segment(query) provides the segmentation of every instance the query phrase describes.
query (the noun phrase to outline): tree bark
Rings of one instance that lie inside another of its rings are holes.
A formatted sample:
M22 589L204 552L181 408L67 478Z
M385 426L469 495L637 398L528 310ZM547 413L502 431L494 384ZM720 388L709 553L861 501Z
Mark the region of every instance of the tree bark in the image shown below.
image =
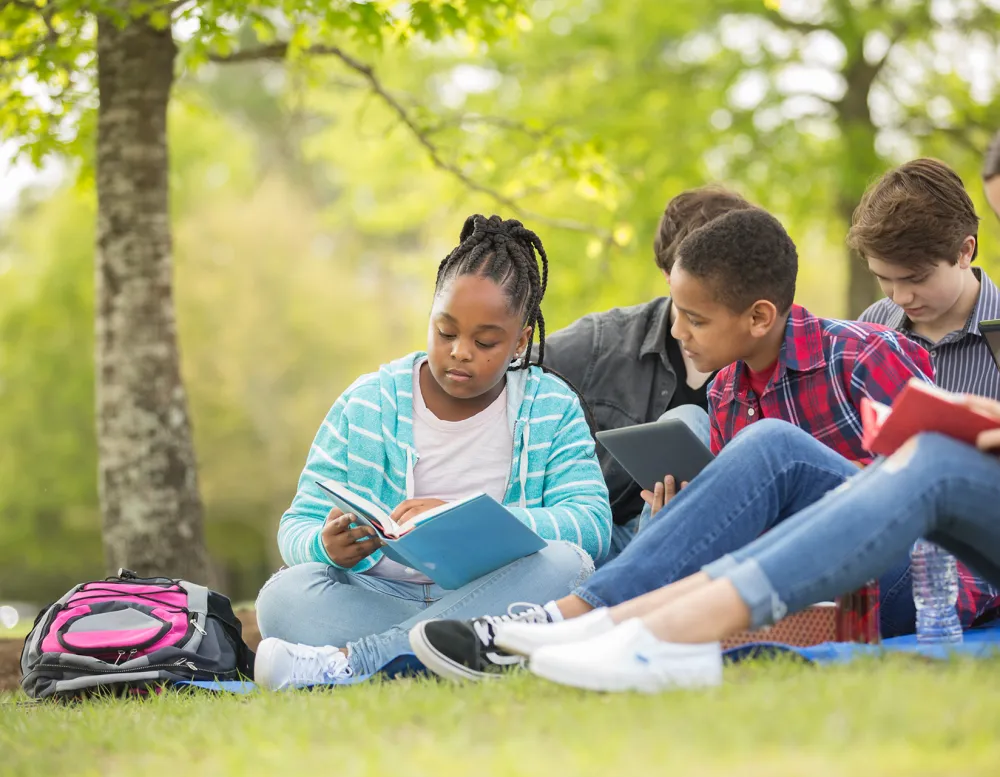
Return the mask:
M139 18L120 28L104 16L98 20L98 79L99 97L96 166L98 209L96 273L96 382L100 496L106 564L111 571L124 566L143 574L161 574L207 582L209 570L187 399L181 378L172 291L172 242L169 218L168 156L166 126L176 51L170 28L158 30Z
M864 30L848 24L845 36L840 37L847 50L847 61L843 72L847 86L844 96L837 105L837 121L844 146L845 163L839 172L839 183L837 195L837 206L839 214L846 224L850 225L853 212L862 197L870 179L882 166L875 148L876 131L869 107L870 90L882 65L868 63L863 56ZM854 319L878 298L877 285L864 262L854 251L846 249L848 266L847 316Z

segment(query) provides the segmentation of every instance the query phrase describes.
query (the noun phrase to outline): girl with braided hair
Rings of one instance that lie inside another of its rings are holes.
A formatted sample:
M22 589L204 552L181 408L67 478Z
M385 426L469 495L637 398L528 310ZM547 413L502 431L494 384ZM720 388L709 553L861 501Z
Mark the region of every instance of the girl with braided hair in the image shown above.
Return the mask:
M519 221L475 215L465 221L458 245L438 266L426 351L410 354L356 380L334 404L317 433L298 484L298 493L279 523L278 546L287 566L263 586L256 607L262 636L255 671L257 682L272 688L341 681L347 677L372 674L409 649L408 631L427 618L463 618L490 612L499 621L513 601L555 601L588 577L609 547L612 516L586 413L575 391L557 375L543 369L546 329L540 305L548 282L548 260L540 239ZM331 506L316 482L332 479L370 500L403 523L436 506L480 491L491 495L547 542L546 548L453 591L442 589L424 576L383 556L374 533ZM551 616L539 607L516 616L547 620Z

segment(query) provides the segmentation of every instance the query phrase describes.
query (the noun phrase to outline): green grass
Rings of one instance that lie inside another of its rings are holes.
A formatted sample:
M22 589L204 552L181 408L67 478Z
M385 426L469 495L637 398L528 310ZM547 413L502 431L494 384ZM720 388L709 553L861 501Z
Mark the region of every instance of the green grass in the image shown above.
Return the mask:
M768 662L728 669L724 687L705 692L677 692L654 696L590 694L553 686L524 674L488 685L457 687L428 680L406 680L319 692L259 693L251 697L172 695L140 701L99 700L76 705L0 706L0 774L5 775L232 775L373 775L445 777L527 775L561 777L634 775L783 777L997 775L1000 764L1000 660L929 665L914 659L894 658L820 670L784 662Z
M21 619L13 629L8 629L0 625L0 639L15 639L23 641L33 626L31 619Z

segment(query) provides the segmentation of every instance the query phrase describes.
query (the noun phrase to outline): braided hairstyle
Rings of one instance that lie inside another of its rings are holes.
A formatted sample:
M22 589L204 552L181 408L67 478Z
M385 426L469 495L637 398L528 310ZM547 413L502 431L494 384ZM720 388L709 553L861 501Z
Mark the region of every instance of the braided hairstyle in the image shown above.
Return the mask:
M504 220L495 214L488 218L478 214L467 218L460 234L460 243L439 265L435 287L435 295L453 278L465 275L477 275L491 279L505 291L512 311L521 314L524 325L533 328L526 351L515 369L526 369L530 366L535 330L539 338L537 364L541 365L544 359L545 325L540 306L548 282L548 262L546 253L539 237L517 220Z
M564 376L543 364L545 347L545 322L540 306L548 281L548 262L547 255L539 237L517 220L504 220L496 215L487 218L477 213L467 218L460 235L460 243L439 265L435 287L435 295L451 280L462 275L478 275L489 278L499 285L506 293L513 311L521 314L525 326L532 326L532 335L520 364L509 369L527 370L532 364L561 379L577 395L592 435L597 431L597 425L589 404L579 390ZM531 358L535 331L538 331L538 355L534 364Z

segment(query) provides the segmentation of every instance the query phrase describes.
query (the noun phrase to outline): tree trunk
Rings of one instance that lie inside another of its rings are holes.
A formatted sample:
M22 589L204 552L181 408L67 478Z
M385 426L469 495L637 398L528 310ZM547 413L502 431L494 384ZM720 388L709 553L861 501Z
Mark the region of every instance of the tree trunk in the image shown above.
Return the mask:
M865 262L855 251L845 247L848 270L847 298L846 302L847 310L846 314L848 318L855 319L879 297L880 293L877 283L869 271ZM850 224L854 209L860 200L860 194L857 198L840 197L838 203L838 212L845 224Z
M159 31L143 20L133 20L122 29L103 16L98 23L98 80L99 96L96 168L98 207L96 274L96 370L99 482L106 562L110 571L124 566L143 574L162 574L207 582L209 571L186 394L181 379L172 292L172 244L169 217L168 160L166 125L176 49L169 27Z
M847 50L847 60L843 73L847 86L844 96L837 105L837 119L844 147L844 164L840 170L837 197L837 209L845 224L850 225L853 212L863 195L869 181L880 169L881 163L875 148L876 130L870 113L869 98L872 85L880 69L880 65L868 63L863 56L864 30L850 24L841 40ZM848 262L847 316L854 319L878 298L877 285L862 259L853 251L845 248Z

